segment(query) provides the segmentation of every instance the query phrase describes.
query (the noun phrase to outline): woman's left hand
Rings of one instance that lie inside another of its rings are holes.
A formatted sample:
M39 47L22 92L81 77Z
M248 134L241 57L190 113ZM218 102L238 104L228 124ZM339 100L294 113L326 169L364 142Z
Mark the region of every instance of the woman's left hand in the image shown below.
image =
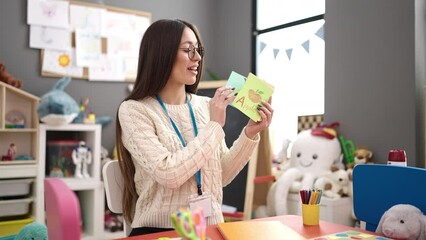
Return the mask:
M258 122L254 122L251 118L245 128L245 133L247 137L252 138L258 133L263 130L267 128L268 128L271 123L273 114L273 109L271 105L272 97L271 97L268 102L262 101L258 108L258 111L261 117L261 118Z

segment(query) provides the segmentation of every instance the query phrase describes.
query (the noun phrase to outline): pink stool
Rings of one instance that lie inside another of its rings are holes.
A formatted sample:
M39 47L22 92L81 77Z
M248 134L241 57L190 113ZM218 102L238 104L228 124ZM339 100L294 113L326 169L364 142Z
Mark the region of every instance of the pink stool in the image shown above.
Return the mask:
M47 178L44 180L45 196L45 202L47 226L49 239L72 240L76 240L81 239L81 229L80 225L81 221L80 205L76 195L60 178Z

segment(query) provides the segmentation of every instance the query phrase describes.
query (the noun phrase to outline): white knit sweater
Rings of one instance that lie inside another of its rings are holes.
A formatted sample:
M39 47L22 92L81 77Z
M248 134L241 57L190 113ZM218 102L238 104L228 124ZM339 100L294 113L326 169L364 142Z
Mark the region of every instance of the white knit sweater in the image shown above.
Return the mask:
M188 206L188 196L197 193L195 174L198 170L202 169L202 190L212 195L212 216L207 218L207 225L223 222L221 207L223 196L222 188L231 182L246 164L259 140L258 134L253 140L248 138L243 131L230 149L227 148L224 140L225 134L219 123L210 120L209 111L209 98L195 95L190 97L198 128L198 136L195 137L193 126L190 115L188 104L176 105L165 104L170 115L176 124L185 141L187 146L183 147L167 115L164 110L156 99L149 97L139 101L131 100L125 101L120 105L118 114L122 130L122 142L131 155L136 169L134 180L138 195L132 228L147 227L172 228L170 217L172 213Z

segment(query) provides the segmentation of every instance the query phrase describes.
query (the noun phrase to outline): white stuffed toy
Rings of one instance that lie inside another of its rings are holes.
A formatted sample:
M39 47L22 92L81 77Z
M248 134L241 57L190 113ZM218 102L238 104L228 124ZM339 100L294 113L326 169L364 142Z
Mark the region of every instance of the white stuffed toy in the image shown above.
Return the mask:
M255 216L260 217L283 215L288 214L287 205L287 199L289 192L297 192L303 188L312 188L316 179L321 176L329 172L331 166L342 161L343 156L341 152L340 142L336 136L336 132L332 129L328 129L325 136L318 132L323 130L313 129L315 130L305 130L299 133L292 146L289 162L289 168L285 170L271 187L268 192L267 197L266 206L261 206L256 209Z
M333 164L330 171L323 176L318 178L315 182L314 187L318 188L323 190L323 196L326 197L335 199L336 198L340 198L345 196L349 196L349 184L350 184L348 171L339 168Z
M426 217L418 208L408 204L399 204L393 206L386 211L382 216L378 225L376 232L390 238L412 240L426 240Z

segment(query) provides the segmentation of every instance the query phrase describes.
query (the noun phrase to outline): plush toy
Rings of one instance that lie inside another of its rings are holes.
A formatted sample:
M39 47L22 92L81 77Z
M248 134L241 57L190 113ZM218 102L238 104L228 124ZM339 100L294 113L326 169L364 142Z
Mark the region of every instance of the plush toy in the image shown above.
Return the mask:
M15 237L15 240L47 240L48 238L47 228L46 226L42 224L37 222L33 222L24 226L18 233Z
M289 192L297 192L303 188L312 188L315 180L319 177L329 172L330 168L333 164L341 163L343 156L338 138L336 137L337 133L332 129L326 129L328 135L317 134L321 131L317 129L316 134L311 130L305 130L299 133L292 146L289 162L289 168L283 172L276 182L270 188L267 195L267 205L258 207L255 213L256 217L263 217L268 216L283 215L287 214L287 199Z
M22 81L20 80L15 79L12 75L8 73L4 64L0 62L0 81L13 86L17 88L21 88L22 86Z
M382 234L387 237L392 238L398 239L417 240L426 240L426 216L422 213L420 209L412 205L406 204L399 204L393 206L386 211L382 216L378 225L376 232Z
M277 155L275 159L273 161L272 170L271 168L272 174L275 178L276 179L278 179L282 173L284 171L288 168L289 162L288 163L289 157L288 159L287 153L290 142L290 140L289 139L285 139L283 142L283 145L280 151Z
M56 126L60 125L64 125L72 122L75 117L77 116L80 111L79 106L76 101L65 92L63 91L66 86L70 83L71 79L68 77L64 77L57 82L52 89L41 97L40 103L37 110L40 120L48 125L52 125Z
M319 178L315 181L314 188L318 188L323 190L323 197L336 198L347 197L349 194L349 184L350 184L348 171L338 168L337 166L333 165L328 173Z
M373 163L372 159L373 155L373 152L367 148L365 147L357 147L354 152L354 160L352 163L348 163L346 166L348 169L353 167L359 164L371 164Z
M104 228L110 231L111 232L122 231L123 229L123 222L117 214L113 213L109 210L105 210L104 219Z

